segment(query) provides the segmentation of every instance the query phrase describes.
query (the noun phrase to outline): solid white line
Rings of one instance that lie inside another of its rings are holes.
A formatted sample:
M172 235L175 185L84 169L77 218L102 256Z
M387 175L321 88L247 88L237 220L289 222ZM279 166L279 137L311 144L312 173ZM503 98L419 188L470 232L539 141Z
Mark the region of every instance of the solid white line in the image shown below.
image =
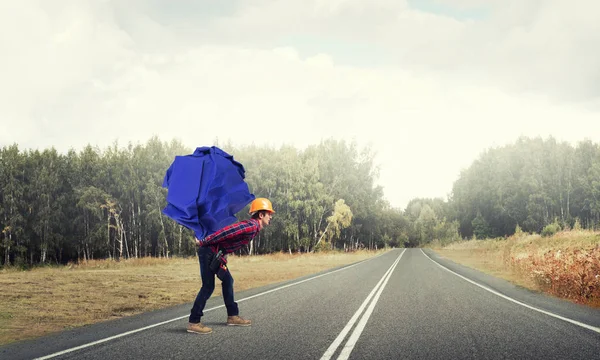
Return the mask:
M162 322L141 328L123 333L106 338L96 341L68 349L45 356L34 359L38 360L47 359L62 355L68 353L82 349L99 344L109 341L132 334L145 330L158 326L163 325L170 322L182 319L189 316L183 316L178 318Z
M71 348L57 352L52 354L37 358L34 360L43 360L48 359L96 345L133 334L172 322L190 317L188 315L187 315L147 326L119 334ZM367 261L373 260L385 254L383 253L372 258L366 259L354 264L329 272L283 286L273 289L238 300L237 301L238 303L274 292L312 280L344 270L348 269L361 264ZM223 307L226 305L221 305L203 311L206 313Z
M510 301L535 311L557 318L571 323L590 330L600 333L600 328L589 325L546 311L526 304L502 294L494 290L482 285L463 276L449 269L432 259L421 249L421 252L430 260L447 271L452 273L457 276L483 289L503 298Z
M364 329L377 303L393 272L404 252L404 250L389 272L383 283L377 292L369 307L362 317L360 321L342 350L337 360L344 360L348 359L353 349Z
M358 318L377 290L384 281L387 275L391 272L394 267L399 261L406 249L404 249L400 255L390 267L372 290L368 296L345 326L340 333L328 348L321 358L321 360L327 360L331 358Z

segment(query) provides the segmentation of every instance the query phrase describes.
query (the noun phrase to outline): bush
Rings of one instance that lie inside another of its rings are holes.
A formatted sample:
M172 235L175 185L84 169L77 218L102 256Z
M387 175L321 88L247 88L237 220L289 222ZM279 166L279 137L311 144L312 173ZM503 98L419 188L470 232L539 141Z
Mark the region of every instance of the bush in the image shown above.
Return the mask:
M541 233L542 237L549 237L555 234L559 231L561 230L559 224L555 222L555 223L550 224L545 226L542 231Z
M322 241L316 245L313 250L315 251L313 252L327 252L332 250L332 247L330 243L325 241Z
M582 230L581 224L579 218L576 218L575 222L573 226L573 230L578 231Z
M517 224L516 226L514 235L517 235L515 236L520 237L524 233L521 227Z
M548 251L542 255L531 255L519 259L511 258L512 264L524 271L529 272L538 285L555 295L560 297L572 299L580 303L586 303L595 306L600 305L600 251L600 246L588 249L584 249Z

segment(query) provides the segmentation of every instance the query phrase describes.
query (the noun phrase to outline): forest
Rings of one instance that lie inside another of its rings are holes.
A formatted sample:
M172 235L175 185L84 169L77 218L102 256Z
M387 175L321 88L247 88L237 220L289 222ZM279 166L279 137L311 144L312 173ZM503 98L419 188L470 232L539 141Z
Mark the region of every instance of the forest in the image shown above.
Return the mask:
M521 137L509 145L486 149L455 181L448 199L413 198L404 209L392 208L377 183L378 171L374 151L343 140L327 139L301 150L289 145L282 146L215 144L244 166L250 191L258 196L270 198L277 212L271 223L240 255L279 252L310 252L335 249L342 251L388 247L418 247L435 240L445 244L462 239L507 237L518 230L534 233L550 233L574 227L597 229L600 224L600 148L588 139L575 145L550 139ZM20 149L18 144L3 147L0 152L0 265L28 267L46 264L64 264L92 259L116 259L144 257L195 256L194 234L161 213L166 204L166 189L162 187L165 172L176 156L194 152L177 140L166 141L153 137L143 144L113 145L103 149L89 145L79 151L71 150L63 154L53 148L41 150ZM247 218L246 211L238 213L239 220Z

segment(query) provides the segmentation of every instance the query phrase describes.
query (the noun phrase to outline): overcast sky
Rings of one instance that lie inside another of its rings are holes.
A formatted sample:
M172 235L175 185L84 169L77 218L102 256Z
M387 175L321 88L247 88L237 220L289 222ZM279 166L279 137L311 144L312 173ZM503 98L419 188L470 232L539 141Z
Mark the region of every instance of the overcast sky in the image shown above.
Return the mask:
M362 146L371 144L382 171L379 180L391 205L403 208L414 197L447 197L462 168L468 167L486 148L514 142L520 135L551 137L574 144L587 138L600 143L600 2L596 0L292 0L137 0L105 1L18 0L0 3L0 147L17 142L22 149L56 147L60 152L90 144L105 147L117 139L124 146L130 141L143 143L155 134L164 140L179 139L192 148L212 145L215 138L237 144L291 144L302 149L325 138L356 140Z

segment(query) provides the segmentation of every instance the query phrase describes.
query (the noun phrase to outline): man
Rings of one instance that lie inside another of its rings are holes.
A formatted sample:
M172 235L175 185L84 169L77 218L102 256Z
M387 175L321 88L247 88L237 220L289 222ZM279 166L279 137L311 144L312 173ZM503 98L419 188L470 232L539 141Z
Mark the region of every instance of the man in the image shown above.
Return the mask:
M252 218L240 221L219 230L202 240L196 238L202 283L202 286L197 296L190 314L187 331L192 333L205 334L211 333L212 329L202 324L201 319L206 302L213 293L215 286L215 274L209 266L215 255L220 249L224 255L218 273L222 283L222 293L227 311L227 325L247 326L251 325L251 321L240 317L238 306L234 300L233 279L226 265L226 254L232 253L251 242L259 231L269 224L274 212L271 202L265 198L257 198L251 203L249 212Z

